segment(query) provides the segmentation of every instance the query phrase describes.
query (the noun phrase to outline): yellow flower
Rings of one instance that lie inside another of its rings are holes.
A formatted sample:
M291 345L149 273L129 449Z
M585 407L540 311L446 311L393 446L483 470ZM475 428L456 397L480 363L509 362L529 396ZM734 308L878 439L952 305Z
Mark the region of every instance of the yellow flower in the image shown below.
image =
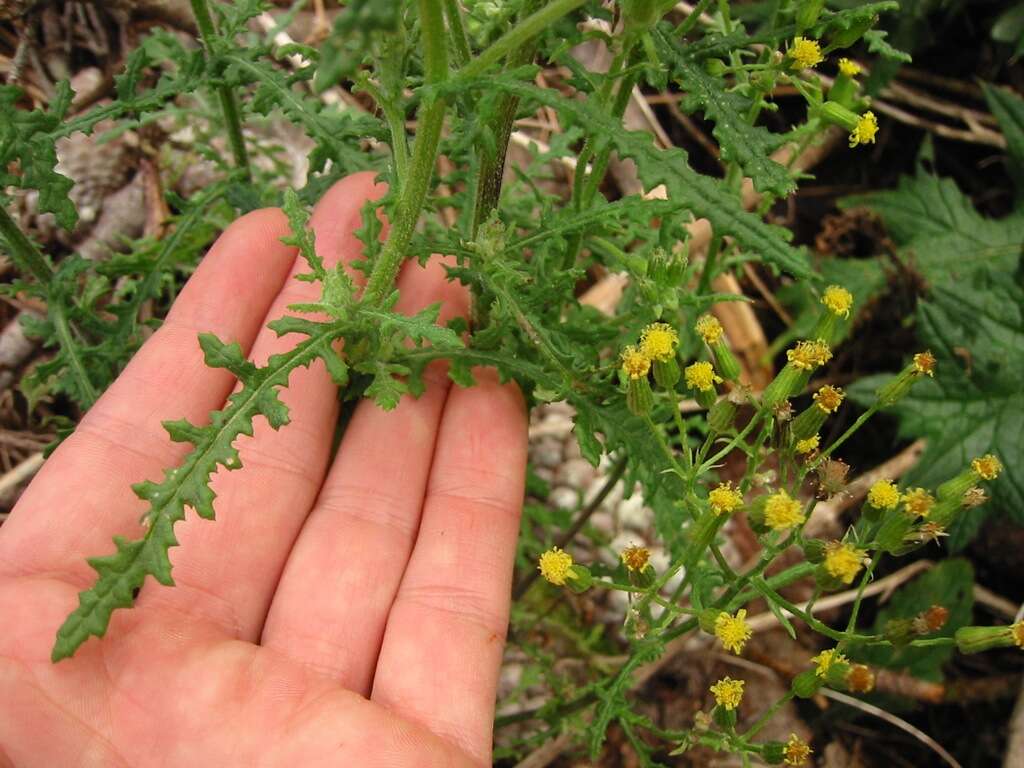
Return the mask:
M915 354L913 358L913 364L915 371L918 375L923 375L934 376L934 369L936 362L934 355L929 351L925 351L920 353Z
M895 484L891 481L886 479L876 481L870 489L867 496L868 502L874 507L878 509L893 509L897 507L901 499L901 495Z
M972 461L972 467L977 474L982 478L986 480L993 480L997 478L1002 469L1002 465L998 458L992 454L988 454Z
M741 703L745 681L724 677L714 685L710 687L710 691L714 695L717 705L729 711L735 710Z
M826 572L846 585L850 585L862 567L864 554L863 550L857 549L848 543L833 541L826 544L824 565Z
M650 555L649 550L645 547L637 546L633 545L628 547L621 552L621 559L625 566L629 571L640 572L644 570L648 563Z
M718 319L711 315L702 315L697 321L695 325L695 330L703 339L707 345L712 346L716 344L721 338L724 332L723 328Z
M835 315L844 317L848 317L853 303L853 295L846 289L837 285L830 285L825 289L820 302Z
M543 577L549 582L558 586L563 586L567 579L572 579L577 577L572 573L573 559L570 554L558 548L554 547L540 555L538 567Z
M839 407L845 397L845 393L840 388L829 385L825 385L818 390L813 396L814 403L826 414L834 413Z
M795 446L795 450L797 454L808 454L818 449L820 441L819 435L816 434L811 437L798 441Z
M861 73L862 69L859 64L845 57L844 57L839 60L839 71L844 75L851 78Z
M650 368L651 362L650 358L636 347L631 345L626 347L621 354L622 371L631 379L639 379L647 376Z
M746 610L741 608L734 617L726 612L721 612L715 620L714 633L722 642L724 648L740 655L746 642L752 636L752 632L745 620Z
M1024 620L1017 622L1011 626L1012 631L1015 644L1020 648L1024 649Z
M823 678L827 676L829 669L835 664L844 664L849 662L845 656L836 649L830 649L821 652L811 660L816 663L816 675Z
M823 60L819 42L798 36L794 38L788 54L799 68L806 68L813 67Z
M812 753L812 748L795 734L791 734L789 739L786 744L784 751L784 761L786 765L798 767L806 765L807 761Z
M688 387L692 389L697 389L701 391L707 391L713 389L715 383L723 382L723 379L715 374L712 364L705 361L701 361L692 364L684 370L685 380Z
M679 342L678 334L672 327L664 323L654 323L645 327L640 338L640 350L648 358L653 361L665 362L671 359L674 355Z
M931 509L935 503L934 497L923 488L914 488L907 491L903 499L905 506L907 512L922 518L927 517Z
M852 148L860 144L874 143L878 128L877 118L872 111L868 110L861 116L852 132L849 134L849 146Z
M785 530L804 522L805 517L802 511L802 506L799 501L790 497L786 490L783 489L769 496L765 505L765 523L774 530Z
M739 490L733 488L731 482L726 482L719 485L710 491L708 497L712 511L716 514L729 514L739 507L743 505L743 497Z
M787 359L795 368L810 371L831 360L832 354L827 344L821 339L812 341L801 341L792 349L787 351Z

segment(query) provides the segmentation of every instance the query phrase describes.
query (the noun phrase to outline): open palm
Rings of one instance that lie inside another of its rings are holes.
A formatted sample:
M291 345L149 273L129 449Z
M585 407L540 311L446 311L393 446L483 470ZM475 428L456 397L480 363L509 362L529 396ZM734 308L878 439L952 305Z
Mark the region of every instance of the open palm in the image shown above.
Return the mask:
M54 665L48 659L56 630L94 576L83 558L111 551L113 534L138 538L144 505L128 488L180 460L187 448L169 441L159 422L183 417L201 422L210 410L221 407L235 383L229 372L205 368L196 335L205 330L241 344L258 364L295 343L264 328L291 303L312 300L317 288L288 277L303 270L292 249L279 242L289 229L281 211L263 209L239 219L213 246L175 304L167 320L43 468L0 532L0 766L417 766L464 766L489 764L494 698L505 629L525 462L525 418L519 393L481 372L477 388L449 388L441 368L428 372L427 393L387 414L366 402L357 407L332 464L331 445L339 410L336 390L321 362L293 373L283 397L293 422L277 434L259 419L253 437L239 440L244 470L215 475L217 523L190 517L175 529L182 546L171 552L176 588L145 586L134 610L116 612L106 638L85 643L73 658ZM358 257L359 208L366 198L380 193L366 173L339 182L319 203L312 218L318 250L328 264ZM436 261L424 268L408 264L399 280L401 312L443 301L442 320L465 310L466 298Z

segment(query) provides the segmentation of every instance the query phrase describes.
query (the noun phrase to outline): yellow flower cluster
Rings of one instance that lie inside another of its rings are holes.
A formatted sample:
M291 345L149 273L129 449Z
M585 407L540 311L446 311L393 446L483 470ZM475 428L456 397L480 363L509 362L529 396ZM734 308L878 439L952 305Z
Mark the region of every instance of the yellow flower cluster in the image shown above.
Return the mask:
M563 586L568 579L575 578L571 571L573 564L573 559L570 554L558 548L554 547L540 555L538 566L542 576L549 582L558 586Z
M697 321L695 325L696 332L700 335L707 345L712 346L716 344L721 338L724 332L723 328L718 319L711 315L702 315Z
M818 434L816 434L808 438L798 441L795 446L795 452L798 454L808 454L818 449L820 442L820 438Z
M805 518L799 501L790 497L787 490L783 489L769 496L765 504L765 523L774 530L785 530L803 523Z
M862 67L857 63L845 57L839 59L839 64L838 64L840 73L848 77L853 77L861 73Z
M867 499L872 506L878 509L893 509L897 507L901 499L901 495L895 484L891 480L883 479L874 483L868 492Z
M740 491L733 488L730 482L719 484L719 485L710 491L708 495L709 500L712 511L716 514L729 514L739 507L743 505L743 497Z
M745 620L746 610L741 608L734 617L726 612L722 612L717 616L714 626L714 633L722 642L724 648L738 655L742 653L744 645L752 636L752 632Z
M784 748L784 761L785 765L798 767L806 765L809 758L813 751L810 746L795 734L791 734Z
M634 545L628 547L622 551L621 556L622 562L629 571L636 572L640 572L645 569L649 561L650 553L648 548Z
M825 570L832 576L847 585L851 584L863 566L864 551L857 548L848 543L837 541L826 543L824 564Z
M701 361L692 364L684 369L684 373L686 385L690 388L702 391L707 391L713 389L714 385L723 381L723 379L715 374L712 364L709 362Z
M972 461L972 468L982 478L986 480L993 480L997 478L1002 469L1002 465L998 458L992 454L988 454Z
M665 362L673 358L679 342L678 334L672 327L664 323L654 323L645 327L641 334L640 341L640 350L649 360Z
M853 664L846 676L845 681L848 688L851 692L860 693L869 693L875 688L875 675L869 667L863 664Z
M813 67L823 61L823 57L819 43L817 41L798 36L794 40L788 52L789 57L792 59L795 65L801 68L808 68Z
M745 682L741 680L736 680L725 676L714 685L710 687L710 691L714 695L717 705L729 711L734 710L741 704Z
M630 345L625 348L621 354L621 359L622 371L631 379L639 379L647 376L651 366L651 362L650 358L635 346Z
M915 354L913 358L913 365L916 373L920 375L927 375L933 378L936 361L934 355L929 351L925 351L920 353Z
M844 317L849 317L850 312L853 302L853 295L846 289L837 285L830 285L825 289L820 302L835 315Z
M816 675L822 678L826 677L830 669L833 665L849 663L847 658L836 649L831 649L820 652L817 656L811 658L816 665Z
M820 339L812 341L805 340L798 342L794 348L787 351L787 359L795 368L810 371L831 360L832 354L827 343Z
M1024 620L1021 620L1012 625L1012 631L1015 644L1020 648L1024 649Z
M849 146L852 148L861 144L874 143L878 128L877 118L872 111L868 110L861 116L853 130L849 136Z
M832 414L838 409L845 397L845 393L839 388L828 385L824 385L813 396L814 403L826 414Z
M911 514L923 518L927 517L930 511L935 504L935 498L923 488L914 488L908 490L903 498L906 511Z

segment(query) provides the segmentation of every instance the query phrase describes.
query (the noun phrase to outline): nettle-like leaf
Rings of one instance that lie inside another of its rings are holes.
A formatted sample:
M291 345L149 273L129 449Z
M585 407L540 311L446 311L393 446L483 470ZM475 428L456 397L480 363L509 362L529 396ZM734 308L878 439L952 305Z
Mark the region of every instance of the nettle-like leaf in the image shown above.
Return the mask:
M1016 267L1024 240L1024 209L999 220L982 217L951 179L941 178L919 167L916 176L901 178L897 189L877 192L847 198L841 201L841 208L866 207L880 215L897 244L901 246L904 256L932 285L952 287L970 278L971 273L981 267L1010 271Z
M1024 99L1005 88L982 84L986 100L998 122L1007 144L1008 170L1017 188L1018 196L1024 196Z
M689 166L687 153L680 149L657 149L649 133L624 130L620 123L588 103L566 98L560 94L507 77L479 78L480 88L495 88L511 93L524 101L538 103L556 110L561 116L613 145L619 155L632 159L637 164L640 176L649 189L663 183L667 187L669 200L686 206L695 218L707 218L717 233L733 237L742 248L757 253L768 263L797 277L814 278L806 254L788 243L789 234L786 230L766 224L761 218L742 209L735 197L720 180L699 173ZM470 86L468 81L456 81L452 88Z
M889 410L899 419L900 435L907 438L927 437L926 451L905 482L932 488L963 470L975 458L990 452L998 456L1005 468L1001 476L987 486L993 497L991 505L963 512L951 532L949 545L958 550L974 535L986 514L997 509L1024 523L1024 388L1024 291L1020 277L1010 278L998 272L980 272L970 281L955 287L936 289L931 299L920 304L916 315L921 346L931 349L937 360L935 378L918 381L910 392ZM874 392L889 377L877 376L862 380L851 388L850 395L863 405L874 401Z
M692 60L685 53L685 46L679 41L673 40L660 29L652 33L662 61L668 64L671 74L686 95L679 105L688 113L702 111L708 119L714 123L713 133L718 140L723 161L735 161L752 180L756 189L781 197L793 191L795 183L786 168L770 159L769 155L778 148L784 139L769 132L766 128L749 124L746 115L750 108L751 100L734 91L727 90L725 81L708 74L703 65Z
M68 657L90 636L103 637L114 609L131 607L135 595L149 575L163 585L173 585L168 549L178 544L173 528L185 515L185 508L190 507L203 518L213 519L215 495L209 486L211 476L220 465L232 471L242 467L234 442L240 435L253 435L253 418L262 415L275 430L288 423L288 409L277 396L277 390L286 385L290 372L298 367L309 365L337 333L337 329L325 325L314 335L297 344L291 351L271 357L266 366L258 367L246 360L238 344L228 344L207 333L200 337L208 366L228 368L239 377L242 388L230 397L226 408L211 413L209 425L202 426L183 421L168 422L164 425L173 441L192 443L193 449L177 467L166 470L162 482L146 481L132 487L137 496L150 504L143 518L147 530L141 540L129 541L117 536L115 554L89 559L89 563L97 573L97 580L91 588L80 593L78 608L70 614L58 631L52 654L53 662Z

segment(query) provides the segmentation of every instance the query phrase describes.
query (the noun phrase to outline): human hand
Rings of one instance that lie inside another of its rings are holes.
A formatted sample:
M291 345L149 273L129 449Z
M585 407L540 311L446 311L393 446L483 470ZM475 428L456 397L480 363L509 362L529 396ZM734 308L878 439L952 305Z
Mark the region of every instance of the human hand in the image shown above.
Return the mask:
M253 437L238 440L244 469L214 475L216 523L189 516L175 529L182 546L171 551L176 587L145 586L133 610L115 612L106 638L85 643L71 660L50 664L54 632L95 577L83 559L112 551L112 535L138 538L144 505L128 487L178 462L188 448L169 441L159 421L184 417L201 423L233 390L233 376L204 365L196 333L207 331L240 343L257 363L292 346L294 337L279 338L264 326L293 303L313 300L318 288L288 277L306 270L279 238L290 233L282 212L263 209L240 218L220 237L186 285L166 321L38 474L0 532L0 766L67 766L465 766L489 764L495 693L509 605L510 582L525 468L526 424L522 399L513 384L503 386L484 370L472 389L450 388L442 368L428 369L426 394L386 414L368 401L358 405L333 463L328 466L338 411L337 392L321 362L295 372L280 398L290 407L291 423L277 434L260 418ZM370 174L358 174L335 185L318 204L311 220L318 251L328 264L358 257L359 206L378 191ZM400 311L411 312L443 300L442 321L466 310L467 298L435 259L424 269L409 263L400 277Z

